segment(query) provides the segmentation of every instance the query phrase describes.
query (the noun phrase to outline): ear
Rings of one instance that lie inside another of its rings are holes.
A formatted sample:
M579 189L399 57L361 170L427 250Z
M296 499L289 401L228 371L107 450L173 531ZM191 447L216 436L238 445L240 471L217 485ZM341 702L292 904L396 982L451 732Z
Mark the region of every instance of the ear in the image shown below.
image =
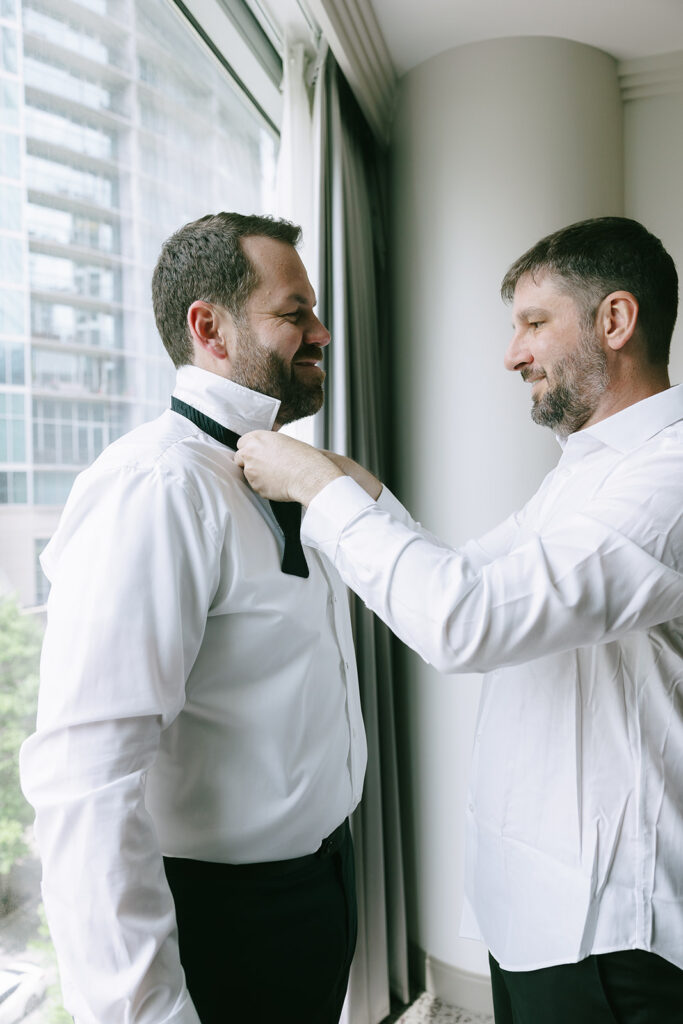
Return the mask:
M638 301L633 294L627 291L616 291L607 295L600 305L596 318L596 329L601 335L607 345L614 351L621 349L632 337L636 328L639 309Z
M195 346L204 354L216 359L223 360L228 356L224 327L224 318L216 306L202 300L197 300L190 305L187 315L187 322L191 337Z

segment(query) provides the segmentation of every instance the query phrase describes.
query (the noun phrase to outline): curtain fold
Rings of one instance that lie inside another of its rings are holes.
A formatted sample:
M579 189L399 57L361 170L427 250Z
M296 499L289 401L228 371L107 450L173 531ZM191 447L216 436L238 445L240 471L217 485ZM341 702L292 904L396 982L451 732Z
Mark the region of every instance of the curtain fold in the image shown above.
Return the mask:
M386 311L386 179L384 157L325 42L316 56L307 60L304 44L288 41L285 49L283 91L284 104L278 179L277 213L302 225L304 232L303 258L318 296L318 315L331 331L332 343L325 351L327 376L325 405L320 413L291 432L318 445L353 457L383 478L387 476L389 397L382 389L390 359ZM362 802L351 820L356 853L359 935L342 1022L346 1024L377 1024L390 1013L390 992L409 1002L407 937L393 690L392 646L389 630L352 594L350 600L364 718L368 740L368 767ZM312 67L315 79L312 108L306 83Z
M384 155L375 142L334 59L328 51L316 83L313 110L313 137L319 148L316 170L317 200L314 219L318 227L320 316L331 332L325 407L317 425L317 444L348 455L386 478L388 395L381 390L389 355L386 316L386 236ZM353 594L350 601L369 754L363 801L351 820L357 860L359 912L359 941L351 975L346 1012L347 1024L378 1024L390 1011L390 989L404 1002L409 1001L406 924L397 759L394 723L393 678L390 633Z

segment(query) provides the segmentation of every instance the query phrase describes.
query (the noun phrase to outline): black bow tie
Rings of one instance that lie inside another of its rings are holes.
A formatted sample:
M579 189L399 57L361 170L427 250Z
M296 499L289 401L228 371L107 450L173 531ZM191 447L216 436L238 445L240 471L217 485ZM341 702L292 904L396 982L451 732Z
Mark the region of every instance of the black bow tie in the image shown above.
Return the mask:
M301 512L301 505L293 502L270 501L270 506L283 533L285 542L281 568L284 573L308 579L309 571L300 538ZM198 410L173 396L171 400L171 409L187 418L216 440L236 451L239 435L210 418Z

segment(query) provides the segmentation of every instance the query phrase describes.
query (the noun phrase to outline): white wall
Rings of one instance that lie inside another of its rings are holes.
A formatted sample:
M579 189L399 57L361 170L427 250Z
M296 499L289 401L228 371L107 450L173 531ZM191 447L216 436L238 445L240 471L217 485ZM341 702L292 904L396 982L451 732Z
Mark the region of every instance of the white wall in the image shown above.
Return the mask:
M659 237L676 262L680 277L683 282L683 52L641 60L625 62L619 67L624 95L625 213L643 223ZM681 309L672 344L670 374L672 383L683 383L683 311Z
M559 456L555 438L530 422L528 389L502 366L509 330L510 313L499 300L498 285L509 263L543 235L570 222L592 216L623 213L622 107L615 61L600 51L564 40L532 38L499 40L459 47L416 67L401 81L393 150L394 181L393 220L396 437L399 494L427 527L454 544L485 531L526 500ZM409 935L421 950L452 968L457 988L458 972L488 972L484 946L457 937L463 885L463 806L479 688L478 677L441 677L412 654L406 656L398 700L402 720L404 792L408 794ZM458 1001L476 1010L465 985Z

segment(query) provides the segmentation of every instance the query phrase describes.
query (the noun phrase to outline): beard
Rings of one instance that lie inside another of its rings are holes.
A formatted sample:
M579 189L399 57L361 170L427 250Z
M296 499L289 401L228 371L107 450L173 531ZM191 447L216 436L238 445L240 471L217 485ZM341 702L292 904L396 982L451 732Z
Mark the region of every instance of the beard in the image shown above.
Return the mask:
M281 426L315 413L322 407L324 396L323 375L318 379L310 380L298 377L291 361L287 362L277 353L260 345L251 330L246 327L240 330L237 351L232 363L232 378L236 383L252 390L280 400L280 406L275 423Z
M594 332L588 328L582 335L577 350L558 363L552 370L552 382L548 379L547 389L541 397L533 400L531 415L534 423L552 428L558 435L565 437L581 428L595 411L599 400L609 384L606 357ZM522 373L524 380L531 376L531 371L526 376Z

